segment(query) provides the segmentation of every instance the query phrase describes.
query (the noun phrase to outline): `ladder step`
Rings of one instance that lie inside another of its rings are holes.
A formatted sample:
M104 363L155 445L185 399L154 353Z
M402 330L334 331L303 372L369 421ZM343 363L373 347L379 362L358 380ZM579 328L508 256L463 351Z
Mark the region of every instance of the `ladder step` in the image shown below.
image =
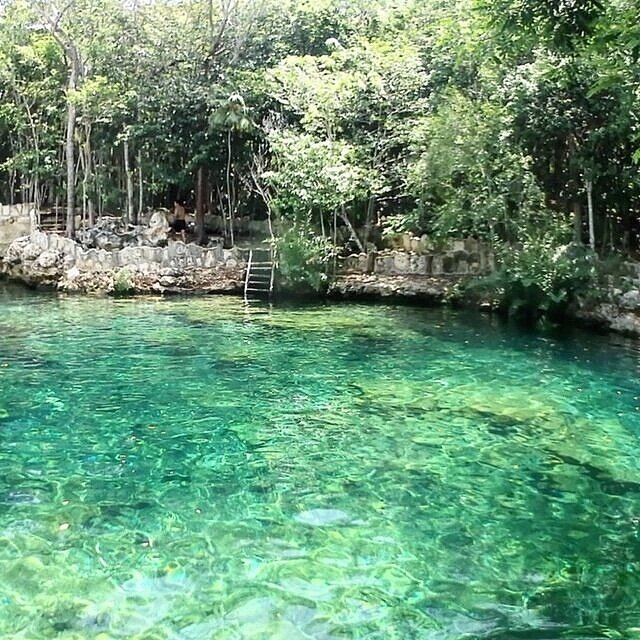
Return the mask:
M273 281L275 273L275 264L274 255L271 249L251 249L248 254L248 263L245 275L244 292L246 300L250 293L257 298L265 298L270 297L273 291Z

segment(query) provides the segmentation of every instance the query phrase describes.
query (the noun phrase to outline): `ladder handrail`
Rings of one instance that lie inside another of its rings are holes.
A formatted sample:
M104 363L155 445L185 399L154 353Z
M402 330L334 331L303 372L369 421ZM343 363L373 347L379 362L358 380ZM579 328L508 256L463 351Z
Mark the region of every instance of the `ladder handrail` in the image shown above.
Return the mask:
M258 256L254 262L254 251L252 248L249 252L244 285L244 293L245 301L249 300L247 296L249 291L254 292L261 292L271 298L273 293L275 283L276 261L273 249L269 250L269 260L260 257L261 252L263 253L268 250L256 249Z
M249 280L250 276L253 253L253 249L249 251L249 256L246 271L244 291L244 296L246 300L247 297L247 292Z
M276 259L275 252L272 247L270 254L271 262L270 286L269 287L269 294L270 298L273 293L275 275Z

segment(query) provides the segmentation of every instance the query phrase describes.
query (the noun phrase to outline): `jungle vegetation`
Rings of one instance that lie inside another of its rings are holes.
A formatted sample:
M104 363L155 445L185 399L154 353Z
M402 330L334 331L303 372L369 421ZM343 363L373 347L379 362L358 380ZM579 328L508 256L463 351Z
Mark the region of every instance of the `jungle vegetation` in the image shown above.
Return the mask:
M0 201L66 207L68 234L74 234L75 210L89 223L107 212L135 222L146 207L168 206L175 198L185 198L196 214L199 240L205 240L204 212L221 214L231 235L233 217L277 218L281 249L316 273L337 249L336 227L346 228L358 250L368 250L386 235L405 231L439 238L471 236L493 242L507 280L563 300L568 290L593 278L595 261L636 251L639 243L640 162L640 0L264 0L0 0Z

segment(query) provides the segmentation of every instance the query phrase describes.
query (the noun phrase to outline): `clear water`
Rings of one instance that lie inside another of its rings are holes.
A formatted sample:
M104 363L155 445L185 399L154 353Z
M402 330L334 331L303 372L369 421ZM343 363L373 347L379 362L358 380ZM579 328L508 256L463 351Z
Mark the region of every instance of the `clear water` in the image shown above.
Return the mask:
M238 299L118 300L52 297L4 290L0 296L0 637L29 639L342 639L571 638L640 637L640 353L634 343L579 333L563 336L519 332L486 317L435 310L356 305L245 308Z

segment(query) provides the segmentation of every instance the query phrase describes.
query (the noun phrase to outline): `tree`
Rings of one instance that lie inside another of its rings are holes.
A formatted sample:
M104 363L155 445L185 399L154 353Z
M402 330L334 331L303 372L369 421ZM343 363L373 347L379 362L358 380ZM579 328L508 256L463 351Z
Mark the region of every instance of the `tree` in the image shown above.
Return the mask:
M234 93L221 102L211 118L211 125L215 128L220 128L226 132L226 169L225 173L226 187L226 212L224 216L228 217L231 243L234 244L234 219L236 215L236 201L232 181L233 143L234 134L250 131L254 125L248 114L247 108L243 98L239 93Z

